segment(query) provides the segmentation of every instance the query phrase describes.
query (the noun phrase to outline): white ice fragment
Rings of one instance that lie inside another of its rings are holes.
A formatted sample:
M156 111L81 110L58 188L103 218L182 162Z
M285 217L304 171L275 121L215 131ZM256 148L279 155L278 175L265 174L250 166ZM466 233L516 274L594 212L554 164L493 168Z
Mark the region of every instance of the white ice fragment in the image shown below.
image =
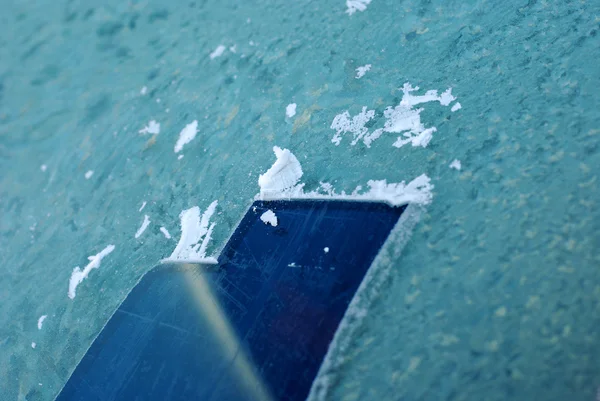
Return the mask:
M198 123L196 119L191 123L186 125L180 133L177 141L174 147L174 152L177 153L181 151L186 144L192 141L195 137L198 131Z
M303 184L297 186L298 182L302 176L303 172L300 164L296 157L287 149L282 149L276 146L273 149L277 159L270 169L265 173L260 175L258 181L260 188L260 196L266 196L275 195L283 193L287 193L302 190Z
M361 11L361 12L365 11L367 7L371 2L371 0L346 0L346 4L347 8L346 12L349 16L353 14L357 11Z
M386 202L392 206L398 206L409 203L413 203L425 205L431 203L433 186L429 177L424 173L407 184L403 181L399 183L389 183L385 180L368 180L369 191L363 191L361 186L357 187L350 195L343 192L337 193L330 183L320 183L320 187L313 191L305 192L303 183L299 183L302 173L302 169L296 157L288 149L274 148L277 159L271 168L264 174L259 176L260 193L256 196L256 200L307 199L330 199Z
M229 49L232 53L236 53L237 50L236 45L232 45L234 46L229 47Z
M411 143L413 147L420 146L426 148L432 138L432 134L438 130L434 127L432 127L427 129L416 134L409 133L405 133L404 136L408 138L404 139L400 137L394 142L392 146L399 148L406 144Z
M370 64L366 64L366 65L356 68L356 74L355 78L358 79L362 78L371 68L372 65Z
M160 132L160 123L159 123L154 120L150 120L147 126L140 130L138 132L142 134L159 134Z
M221 56L224 52L226 49L227 48L223 45L220 45L210 54L210 58L211 60Z
M460 171L462 166L461 167L461 163L458 159L454 159L449 166L451 169L455 169Z
M183 159L184 157L184 155L180 155L176 158L179 160Z
M140 208L139 207L139 212L141 212L145 207L147 203L148 202L144 201L143 202Z
M85 176L84 174L86 180L91 178L94 173L94 171L92 170L88 170L85 174Z
M368 110L365 105L360 113L350 119L350 115L348 111L338 114L334 119L330 127L332 129L336 130L336 134L332 138L331 142L339 146L342 138L341 135L348 132L353 134L354 138L351 145L355 145L360 140L368 133L368 129L364 125L373 118L375 114L375 110Z
M148 89L147 88L146 86L143 86L140 91L141 96L142 95L145 95L146 94Z
M286 117L290 118L296 115L296 108L297 107L296 103L292 103L286 106Z
M329 251L329 247L325 247L324 250L325 253L328 253Z
M140 237L142 235L149 225L151 221L150 220L148 215L145 215L142 223L138 230L136 231L135 236L136 239Z
M261 221L262 221L266 224L270 224L271 226L275 227L278 225L278 221L277 217L273 211L271 210L267 210L267 211L263 213L260 217Z
M47 166L46 164L42 164L40 167L40 169L43 173L44 172L47 170Z
M180 213L181 227L181 237L176 247L171 255L167 258L162 260L163 263L204 263L217 264L215 257L206 257L206 248L211 239L212 232L216 223L210 223L210 219L214 213L218 202L214 200L200 218L200 210L198 206L185 210Z
M461 109L462 107L460 103L458 102L457 102L451 107L451 111L454 112Z
M92 269L98 268L100 266L102 259L112 252L116 247L113 245L109 245L99 253L95 255L88 257L89 262L82 271L79 266L75 267L70 278L68 294L69 298L74 299L76 295L76 289L79 284L88 276Z
M171 239L171 236L167 229L164 227L160 227L160 230L167 239Z
M422 124L420 115L424 108L413 108L417 105L428 102L436 101L447 107L455 98L451 92L451 87L440 95L436 90L429 90L423 95L413 95L412 92L417 91L419 87L412 87L407 81L402 88L403 94L401 102L395 107L388 106L384 112L385 122L383 128L379 128L370 132L365 125L374 117L374 110L368 111L364 106L362 112L350 119L350 115L347 111L335 117L330 128L335 129L336 133L331 140L337 145L341 142L342 134L349 133L353 134L352 147L360 140L368 147L385 132L401 134L393 145L398 148L410 143L414 146L426 147L432 139L432 134L437 131L436 127L426 127Z
M34 342L32 342L31 345L32 348L35 349L37 344Z
M43 315L41 316L40 316L37 322L37 325L39 331L40 329L41 331L44 320L47 318L47 315Z

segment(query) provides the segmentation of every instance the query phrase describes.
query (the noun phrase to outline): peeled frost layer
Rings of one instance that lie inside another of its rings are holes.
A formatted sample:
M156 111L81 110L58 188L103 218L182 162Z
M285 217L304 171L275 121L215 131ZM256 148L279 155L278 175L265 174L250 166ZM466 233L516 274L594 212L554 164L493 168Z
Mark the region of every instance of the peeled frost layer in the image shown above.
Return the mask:
M112 252L116 247L113 245L109 245L99 253L95 255L88 257L89 262L82 271L79 266L75 267L70 278L68 294L69 298L74 299L76 295L76 291L77 287L83 280L87 278L92 269L98 268L100 266L102 259Z
M149 121L148 125L143 128L141 130L137 131L142 134L159 134L160 132L160 123L159 123L154 120L150 120L152 121Z
M296 115L297 104L296 103L292 103L287 106L286 107L286 117L290 118Z
M355 79L359 79L363 77L366 73L367 72L371 69L372 65L370 64L366 64L366 65L356 68L356 74Z
M462 167L461 164L460 160L456 159L454 159L449 166L451 169L455 169L460 171Z
M282 149L276 146L273 149L277 159L271 168L264 174L260 174L258 181L261 191L261 195L268 196L272 194L276 195L291 188L295 188L303 173L300 163L294 155L287 149Z
M276 227L278 224L278 219L274 212L271 210L267 210L267 211L263 213L260 217L261 221L262 221L266 224L270 224L271 226Z
M221 56L224 52L226 49L227 48L223 45L219 45L213 52L211 52L209 56L211 60Z
M370 132L366 125L375 115L375 110L368 110L365 105L359 114L353 117L346 111L336 116L330 127L336 131L331 141L337 145L341 143L342 135L348 133L353 134L352 147L361 141L368 147L385 132L401 134L392 146L399 148L409 143L413 146L427 147L432 138L433 133L437 131L436 127L427 128L421 123L420 114L424 109L413 107L420 104L435 101L446 107L456 99L452 94L450 88L441 94L436 90L429 90L423 95L415 95L411 93L420 89L417 87L412 87L407 81L402 88L403 94L401 102L395 107L388 106L384 112L385 122L383 127Z
M214 213L218 202L214 201L209 206L200 218L200 210L198 206L185 210L180 213L181 227L181 237L173 253L167 258L160 261L163 263L192 263L217 264L216 258L206 256L206 250L216 223L210 223L210 219Z
M185 145L192 141L196 137L198 130L198 124L197 120L195 120L189 124L180 132L179 137L174 147L174 152L177 153L181 151Z
M39 331L40 329L41 331L44 320L47 318L47 315L42 315L38 320L37 325Z
M367 6L367 5L371 3L371 0L346 0L346 4L347 8L346 12L349 16L350 15L354 14L357 10L362 12L366 10Z
M136 239L140 237L144 232L151 222L148 215L145 215L142 224L139 228L135 234L135 237Z
M407 184L403 181L399 183L389 183L385 180L368 180L369 191L361 192L363 188L359 186L350 194L336 192L331 184L321 182L320 187L313 191L304 192L304 183L299 182L303 172L298 160L289 150L276 147L273 148L277 159L271 168L264 174L259 176L260 193L255 198L261 200L297 199L328 199L347 200L380 201L385 202L393 206L398 206L409 203L413 203L425 205L431 203L433 186L428 175L422 174Z

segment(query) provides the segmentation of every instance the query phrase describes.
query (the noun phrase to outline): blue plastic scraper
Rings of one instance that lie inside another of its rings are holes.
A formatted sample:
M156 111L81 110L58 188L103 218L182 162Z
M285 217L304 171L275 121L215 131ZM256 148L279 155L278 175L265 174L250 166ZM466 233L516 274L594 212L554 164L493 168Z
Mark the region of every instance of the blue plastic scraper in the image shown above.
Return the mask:
M136 285L105 326L79 364L58 397L58 401L186 401L194 400L219 401L280 401L305 400L341 319L370 265L405 208L373 202L298 200L294 201L258 201L250 208L221 253L218 266L184 265L157 266Z

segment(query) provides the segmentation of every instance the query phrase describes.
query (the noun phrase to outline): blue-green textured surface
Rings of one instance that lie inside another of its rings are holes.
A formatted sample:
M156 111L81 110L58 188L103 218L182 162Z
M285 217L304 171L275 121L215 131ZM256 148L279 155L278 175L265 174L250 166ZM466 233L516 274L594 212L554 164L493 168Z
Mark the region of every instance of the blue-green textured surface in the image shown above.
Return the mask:
M332 400L593 400L600 381L600 271L600 225L598 169L600 162L600 39L600 3L593 1L509 1L373 0L365 11L348 16L344 0L132 2L34 1L3 0L0 16L0 400L53 400L107 319L140 277L174 249L179 233L179 211L197 205L204 209L216 198L219 202L212 252L222 246L258 191L257 176L273 163L272 145L289 148L302 163L308 188L328 180L339 190L351 190L369 179L410 180L425 172L435 186L433 200L400 256L390 262L392 272L360 326L328 394ZM330 143L332 118L347 109L354 115L364 106L376 109L379 124L384 106L397 104L407 81L424 89L453 90L463 108L454 113L436 104L427 104L420 118L438 129L428 147L391 147L396 135L385 136L371 146ZM75 300L66 297L71 271L110 243L117 247L78 288ZM184 148L181 161L172 150L180 130L196 118L199 122L199 136ZM137 133L152 118L161 123L161 132L155 139ZM146 213L153 222L141 238L133 238ZM237 47L212 60L208 56L220 44ZM298 115L285 119L286 104L298 103ZM355 68L368 63L374 67L358 81ZM461 172L447 168L455 157L463 162ZM163 224L175 238L167 241L158 229ZM39 315L49 315L40 331L36 325ZM88 181L83 176L88 169L95 173Z

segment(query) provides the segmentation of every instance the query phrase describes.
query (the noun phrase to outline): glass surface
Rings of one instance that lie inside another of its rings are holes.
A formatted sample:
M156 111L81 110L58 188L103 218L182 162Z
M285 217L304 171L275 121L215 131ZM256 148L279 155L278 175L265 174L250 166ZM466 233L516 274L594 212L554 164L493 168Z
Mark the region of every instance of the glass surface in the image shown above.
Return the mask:
M231 401L305 400L337 327L368 268L404 209L375 202L297 201L256 202L243 219L225 247L219 259L219 266L205 267L192 265L157 267L143 277L119 307L92 345L58 397L58 401L200 400ZM278 219L275 226L263 222L260 217L270 209Z
M426 173L434 186L432 203L425 208L411 233L391 237L407 245L386 244L372 267L380 286L368 291L371 301L338 353L335 368L329 371L326 400L450 400L457 401L594 400L600 384L600 174L600 69L599 0L374 0L349 16L347 0L105 0L1 0L0 5L0 401L53 401L110 317L142 276L171 254L181 236L179 213L196 205L203 211L216 199L219 203L212 220L216 225L207 255L217 255L259 192L258 177L274 163L273 146L289 149L301 161L307 191L324 182L348 193L374 179L397 183ZM462 108L453 112L435 100L418 106L423 127L436 127L427 146L393 146L401 134L385 132L369 146L346 133L336 146L332 121L347 110L353 118L365 108L375 111L365 127L371 133L386 126L386 108L399 106L405 82L421 88L414 95L451 88ZM79 285L74 300L68 297L71 274L112 243L116 248ZM199 134L178 153L173 152L181 131L196 119ZM160 124L160 134L140 132L153 120ZM135 237L147 214L151 223L140 237ZM296 103L296 115L286 117L288 105ZM372 66L357 80L358 67ZM461 170L449 167L455 159L461 161Z

